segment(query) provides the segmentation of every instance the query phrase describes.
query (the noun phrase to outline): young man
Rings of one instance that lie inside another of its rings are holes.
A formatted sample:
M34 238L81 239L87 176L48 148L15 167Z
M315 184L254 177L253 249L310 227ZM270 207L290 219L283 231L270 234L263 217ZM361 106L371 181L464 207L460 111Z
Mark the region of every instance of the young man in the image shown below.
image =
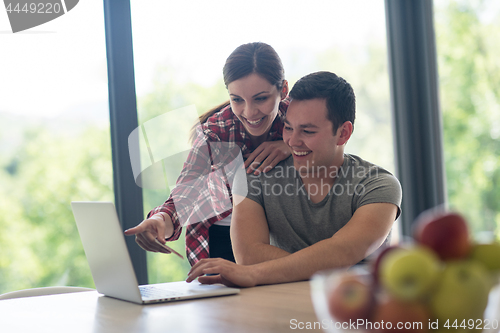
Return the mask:
M297 82L290 93L291 100L286 116L283 139L293 153L291 157L283 161L269 173L256 176L248 176L248 193L244 198L237 195L244 192L233 187L234 201L231 236L237 264L221 259L203 259L191 268L187 281L191 282L197 277L201 283L221 283L246 287L258 285L306 280L319 270L351 266L361 261L378 248L386 240L394 221L400 215L401 188L398 180L387 171L356 156L344 154L344 148L352 133L355 116L355 97L352 88L345 80L330 72L317 72L304 77Z

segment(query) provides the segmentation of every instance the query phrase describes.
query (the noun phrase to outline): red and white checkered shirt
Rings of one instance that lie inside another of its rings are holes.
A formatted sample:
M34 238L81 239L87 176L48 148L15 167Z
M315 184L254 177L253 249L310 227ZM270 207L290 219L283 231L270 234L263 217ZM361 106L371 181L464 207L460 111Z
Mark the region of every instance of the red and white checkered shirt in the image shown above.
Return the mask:
M230 215L232 211L232 197L224 171L223 159L216 156L222 144L226 152L238 150L244 156L255 149L250 138L239 119L235 116L229 105L210 117L205 123L198 127L197 134L177 182L168 199L165 203L149 212L148 217L159 212L167 213L171 217L174 227L174 233L167 241L177 240L181 234L182 226L186 225L186 253L191 266L201 259L209 257L208 229L215 223ZM282 140L283 124L283 119L289 104L288 98L280 102L278 114L271 127L267 141Z

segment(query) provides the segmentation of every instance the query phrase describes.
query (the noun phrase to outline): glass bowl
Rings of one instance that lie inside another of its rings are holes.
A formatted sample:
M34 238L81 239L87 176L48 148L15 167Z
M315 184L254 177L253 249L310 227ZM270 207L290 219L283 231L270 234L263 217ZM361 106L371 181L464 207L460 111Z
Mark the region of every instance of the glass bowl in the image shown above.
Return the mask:
M360 276L366 279L370 277L370 273L367 267L361 266L362 267L354 266L353 268L347 269L339 269L323 271L316 273L312 278L310 282L311 290L311 295L314 308L317 317L323 330L334 333L349 332L364 332L364 330L347 326L344 322L344 327L342 327L343 324L332 317L329 310L327 297L338 283L344 274L352 274Z
M354 321L350 323L337 321L329 312L328 297L343 275L348 274L353 274L365 281L371 281L372 278L371 271L369 266L355 266L349 269L341 269L322 271L315 274L310 281L312 301L319 325L324 331L334 333L357 332L362 333L370 331L363 327L357 326ZM489 292L488 304L483 317L481 324L483 328L482 332L491 333L500 331L500 285L497 278L495 286ZM449 328L448 332L459 332L459 330ZM379 298L381 293L377 292L376 297ZM390 331L397 331L397 329L393 329ZM431 329L427 332L433 332Z

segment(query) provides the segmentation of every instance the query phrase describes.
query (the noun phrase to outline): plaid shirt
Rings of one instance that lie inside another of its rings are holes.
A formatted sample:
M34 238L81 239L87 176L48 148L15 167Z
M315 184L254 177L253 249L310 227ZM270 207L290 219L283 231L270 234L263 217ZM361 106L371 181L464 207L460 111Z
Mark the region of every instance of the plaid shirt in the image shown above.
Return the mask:
M186 253L189 261L192 266L201 259L209 257L208 230L210 226L230 215L232 211L232 196L224 172L219 172L223 168L222 159L214 156L220 145L224 145L234 152L235 148L244 156L255 149L240 120L234 115L229 105L210 117L197 131L198 133L177 182L168 199L165 203L149 212L148 217L159 212L167 213L171 217L174 227L174 233L167 241L177 240L181 234L182 226L186 225ZM278 114L270 129L268 141L282 140L283 119L289 103L286 99L280 102ZM175 198L182 198L183 204L178 203Z

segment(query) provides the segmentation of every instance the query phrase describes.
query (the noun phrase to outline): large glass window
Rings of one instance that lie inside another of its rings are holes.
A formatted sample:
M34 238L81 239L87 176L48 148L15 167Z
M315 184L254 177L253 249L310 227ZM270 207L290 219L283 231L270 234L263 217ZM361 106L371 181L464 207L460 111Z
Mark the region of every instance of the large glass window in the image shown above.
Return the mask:
M500 46L500 2L492 0L479 1L467 0L435 0L435 21L439 68L439 78L444 131L444 151L448 197L450 207L466 215L476 239L487 240L500 237L500 64L498 57Z
M386 43L384 0L332 1L188 1L143 1L131 0L136 85L138 100L139 123L143 123L169 111L194 104L199 114L227 100L228 96L222 80L222 68L227 57L238 46L246 42L263 41L274 47L282 59L290 86L301 77L311 72L322 70L332 71L343 77L353 85L357 98L357 115L354 133L345 151L361 156L394 172ZM151 282L161 282L171 278L183 279L188 268L187 262L181 263L177 257L148 253L148 270ZM144 213L163 203L168 198L169 190L165 189L144 189ZM164 134L167 138L166 150L175 145L175 137ZM184 236L173 246L184 253ZM149 145L154 144L148 136ZM170 183L170 179L161 182Z
M113 201L111 153L110 148L108 98L103 9L101 1L80 1L77 6L65 15L45 24L23 32L12 34L4 10L0 19L0 42L2 49L0 56L0 237L0 293L19 289L55 285L94 286L69 204L74 200L100 200Z

